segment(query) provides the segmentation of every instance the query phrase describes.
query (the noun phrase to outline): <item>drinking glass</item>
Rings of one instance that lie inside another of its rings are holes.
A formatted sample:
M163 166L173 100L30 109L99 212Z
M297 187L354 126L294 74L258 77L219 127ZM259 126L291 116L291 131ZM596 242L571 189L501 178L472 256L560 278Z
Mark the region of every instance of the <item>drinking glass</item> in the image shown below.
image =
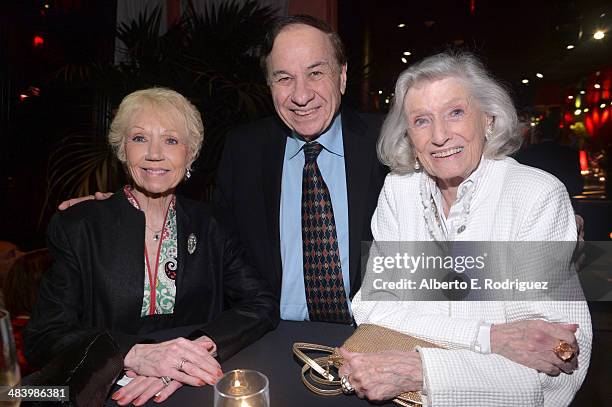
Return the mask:
M20 373L13 334L12 331L11 322L9 313L5 310L0 309L0 387L4 388L18 386L20 382ZM0 406L19 406L20 402L18 401L0 401Z
M237 369L226 373L215 385L214 396L214 407L270 407L269 394L269 383L267 377L258 371L241 369Z

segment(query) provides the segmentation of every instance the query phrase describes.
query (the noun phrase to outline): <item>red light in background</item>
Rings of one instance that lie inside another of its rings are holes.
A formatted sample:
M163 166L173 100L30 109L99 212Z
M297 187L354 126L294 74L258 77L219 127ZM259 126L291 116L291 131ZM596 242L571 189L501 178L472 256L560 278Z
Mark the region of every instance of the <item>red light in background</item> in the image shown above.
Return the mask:
M572 117L571 113L567 112L566 112L564 116L564 118L565 122L570 123L572 121Z
M593 95L590 102L593 104L598 104L601 98L602 97L601 92L597 91L599 92L593 92L592 95Z
M594 128L593 121L590 116L588 116L586 117L585 124L586 129L589 135L592 136L594 135Z
M601 117L601 125L603 126L609 118L610 114L610 108L608 108L604 110Z
M40 96L41 90L39 87L33 86L29 86L26 90L22 90L18 97L20 102L26 101L24 100L28 98Z
M597 129L601 126L600 119L599 110L594 108L592 113L592 117L594 124Z
M28 86L27 92L32 96L40 96L40 93L41 91L39 87L31 86L29 88Z
M34 35L33 43L34 47L39 47L43 45L44 45L44 39L42 36L36 35L35 37Z
M586 171L588 170L588 166L587 153L585 150L580 150L579 153L580 170L582 171Z

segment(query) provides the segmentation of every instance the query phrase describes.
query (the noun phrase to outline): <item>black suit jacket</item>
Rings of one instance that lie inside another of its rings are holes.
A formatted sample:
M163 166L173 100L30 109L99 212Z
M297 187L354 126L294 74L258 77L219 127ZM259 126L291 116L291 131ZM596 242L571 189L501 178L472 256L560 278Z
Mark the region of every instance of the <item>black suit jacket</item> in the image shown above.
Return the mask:
M276 117L270 117L235 129L228 135L218 171L215 204L223 210L229 221L233 222L246 248L249 259L267 279L279 299L282 277L279 218L282 170L286 140L291 131ZM357 291L361 284L360 265L360 241L372 239L370 222L387 170L376 158L376 143L382 122L382 116L373 114L360 114L343 107L341 116L345 159L349 225L349 268L352 295ZM301 235L294 238L301 239Z
M26 356L34 365L41 366L63 350L96 333L108 331L123 355L136 343L148 341L147 333L182 326L200 324L201 328L193 336L207 334L218 345L218 358L224 360L278 324L278 304L267 285L250 265L245 263L242 249L235 238L222 229L206 205L177 196L178 264L174 314L141 317L144 286L144 247L145 221L144 214L128 202L122 190L106 201L86 201L52 217L48 230L48 245L55 259L52 268L45 274L39 290L38 299L25 335ZM197 245L194 254L187 253L187 239L191 233L197 237Z

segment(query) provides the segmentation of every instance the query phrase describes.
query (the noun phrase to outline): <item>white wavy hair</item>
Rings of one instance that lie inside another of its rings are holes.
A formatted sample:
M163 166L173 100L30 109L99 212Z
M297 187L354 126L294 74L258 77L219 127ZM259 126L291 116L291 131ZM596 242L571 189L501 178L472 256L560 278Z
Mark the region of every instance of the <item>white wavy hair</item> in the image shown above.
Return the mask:
M427 58L409 67L401 73L396 83L394 100L383 125L377 147L378 159L395 173L406 173L414 171L415 156L412 145L407 135L407 121L405 115L405 97L409 89L415 85L447 78L457 78L466 86L471 97L485 114L493 119L492 128L493 132L485 144L483 153L485 158L498 159L508 156L519 149L522 141L521 128L513 102L507 90L489 74L482 63L472 54L463 52L459 53L447 51Z

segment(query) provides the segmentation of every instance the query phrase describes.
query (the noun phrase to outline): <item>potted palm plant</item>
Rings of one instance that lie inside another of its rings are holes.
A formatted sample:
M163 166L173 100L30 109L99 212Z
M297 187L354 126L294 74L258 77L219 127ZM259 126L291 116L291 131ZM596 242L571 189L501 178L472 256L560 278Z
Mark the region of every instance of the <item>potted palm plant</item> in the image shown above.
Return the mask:
M91 108L102 116L101 124L90 132L67 135L52 153L49 160L46 204L41 215L41 222L55 207L58 202L69 197L90 194L95 191L112 191L123 182L123 171L106 144L105 135L114 109L125 95L137 89L154 86L165 86L175 89L190 99L201 111L205 125L205 141L200 159L195 166L195 180L190 181L192 187L188 193L206 199L209 195L219 157L227 131L233 126L272 113L272 105L268 90L260 69L257 48L274 16L274 10L268 7L260 7L254 0L243 3L232 1L208 8L206 12L198 13L191 3L182 17L164 33L160 33L162 12L159 7L144 11L133 21L119 25L116 30L116 37L121 41L124 57L119 64L90 64L86 70L78 69L78 76L64 75L67 86L91 87L96 95L96 105Z

